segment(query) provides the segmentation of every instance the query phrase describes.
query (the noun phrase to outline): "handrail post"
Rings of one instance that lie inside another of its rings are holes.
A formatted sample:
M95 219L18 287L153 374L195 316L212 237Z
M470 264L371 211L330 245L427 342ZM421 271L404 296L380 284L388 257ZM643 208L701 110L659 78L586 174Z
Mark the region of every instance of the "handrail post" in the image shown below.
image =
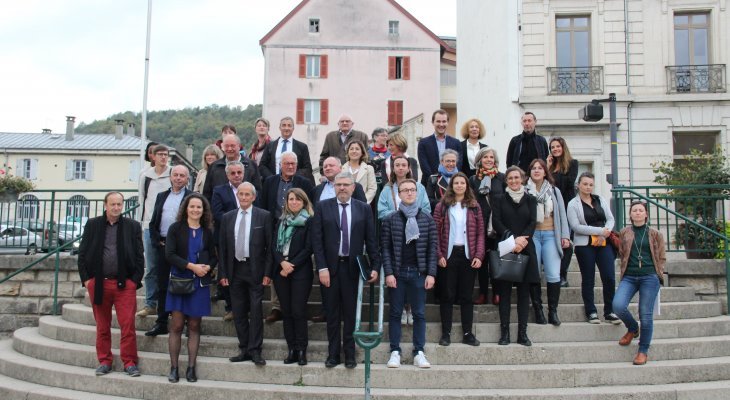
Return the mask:
M60 253L61 252L57 251L55 257L55 265L54 282L53 305L53 315L55 316L59 315L58 308L58 285L59 277L58 279L60 268Z

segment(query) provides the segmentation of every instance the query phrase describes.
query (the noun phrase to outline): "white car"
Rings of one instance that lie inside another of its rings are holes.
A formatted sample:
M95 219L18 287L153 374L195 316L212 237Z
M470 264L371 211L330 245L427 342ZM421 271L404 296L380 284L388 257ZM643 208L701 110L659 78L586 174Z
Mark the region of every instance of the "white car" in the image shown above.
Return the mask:
M0 247L5 247L26 248L28 254L35 254L38 250L39 247L42 242L42 238L34 233L23 227L14 226L0 225Z

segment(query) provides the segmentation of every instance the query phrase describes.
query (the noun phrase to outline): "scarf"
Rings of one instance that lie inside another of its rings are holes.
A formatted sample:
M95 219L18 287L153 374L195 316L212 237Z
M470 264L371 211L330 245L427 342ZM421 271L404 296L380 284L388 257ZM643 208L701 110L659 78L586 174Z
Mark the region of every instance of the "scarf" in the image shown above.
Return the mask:
M309 216L307 210L303 209L296 215L288 214L283 218L278 230L277 237L277 251L283 252L290 242L294 232L294 228L304 226Z
M251 148L251 151L249 157L250 158L255 161L257 153L261 151L270 143L271 138L268 134L265 139L265 143L259 148L259 142L257 139L254 143Z
M373 152L378 153L384 153L388 151L387 146L379 147L372 146L371 148Z
M418 206L415 202L410 205L408 205L402 201L398 208L401 213L406 216L407 220L405 228L406 244L409 244L410 242L419 238L420 234L416 218L416 216L420 208Z
M528 192L536 198L538 203L537 210L537 223L543 223L546 215L549 216L553 213L552 186L549 182L545 181L544 180L539 192L535 184L530 177L527 184Z
M439 164L438 171L441 176L445 177L448 182L452 176L459 172L458 168L454 168L450 173L442 164Z
M525 188L524 186L520 186L520 187L517 191L513 191L511 188L507 187L505 190L507 194L511 197L514 202L515 203L519 203L525 193Z

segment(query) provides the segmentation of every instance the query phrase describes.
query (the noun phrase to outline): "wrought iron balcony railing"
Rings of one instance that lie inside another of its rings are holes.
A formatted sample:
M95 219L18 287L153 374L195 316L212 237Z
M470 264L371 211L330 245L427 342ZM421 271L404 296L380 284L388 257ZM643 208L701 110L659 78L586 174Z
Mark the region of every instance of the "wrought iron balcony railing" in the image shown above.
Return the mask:
M666 66L667 83L668 93L723 93L727 91L726 86L726 68L725 64L712 64L708 65L692 65Z
M590 67L547 67L548 77L548 86L550 95L587 94L603 94L603 67L599 66L592 66Z

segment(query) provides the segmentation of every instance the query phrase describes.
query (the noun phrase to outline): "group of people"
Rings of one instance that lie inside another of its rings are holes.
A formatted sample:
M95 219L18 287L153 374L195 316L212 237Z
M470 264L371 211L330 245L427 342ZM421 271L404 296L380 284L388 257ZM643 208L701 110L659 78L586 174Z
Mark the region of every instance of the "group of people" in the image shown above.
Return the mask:
M578 166L563 138L546 139L536 132L536 116L529 111L522 116L523 132L510 140L505 171L501 173L497 150L480 143L486 132L482 122L472 118L461 128L462 142L447 134L448 114L440 109L431 115L435 133L418 141L417 160L407 154L408 145L404 136L378 127L372 134L372 146L364 133L353 130L353 120L345 114L338 121L339 130L328 133L320 157L321 184L315 183L307 145L293 138L294 121L287 116L279 121L280 138L269 138L269 121L260 117L255 124L257 140L247 152L232 126L224 126L220 141L205 148L193 191L188 190L189 172L185 166L168 166L169 148L155 143L147 147L149 166L140 177L141 224L120 216L124 197L116 191L105 196L105 215L89 220L79 252L79 271L91 299L97 324L98 376L111 372L110 321L113 304L121 327L121 355L127 374L138 376L135 331L136 291L145 280L145 306L136 316L158 315L147 336L169 334L170 382L177 382L182 331L187 326L188 361L185 376L190 383L198 380L195 369L202 317L211 314L211 286L218 286L212 301L225 300L225 319L234 321L240 351L229 361L266 365L262 352L264 321L262 304L265 286L271 286L272 311L265 321L282 320L288 351L284 364L307 365L308 336L307 305L316 272L321 287L322 310L312 321L327 321L328 354L324 365L330 369L340 364L343 352L345 368L356 368L354 332L358 278L374 283L382 269L388 291L390 354L387 367L401 366L401 321L413 324L413 365L424 369L431 366L424 352L426 291L435 288L441 322L440 346L451 345L454 305L460 305L461 342L475 347L480 345L473 328L473 305L490 302L499 306L501 346L510 344L510 315L512 287L517 290L517 344L531 346L526 327L531 302L537 324L561 325L558 309L561 288L567 286L567 269L574 249L581 272L586 321L600 323L593 296L596 265L602 278L605 321L629 328L619 343L626 346L636 337L641 338L634 364L645 364L652 334L652 313L665 266L662 234L649 227L646 203L631 203L631 225L620 232L618 250L608 243L615 223L607 200L594 192L595 178L589 171L578 176ZM488 253L510 236L515 240L512 252L527 255L525 274L514 282L491 279ZM640 327L627 308L635 292L640 292ZM541 267L547 282L548 318L544 316L541 289ZM615 291L614 259L621 258L621 282ZM479 282L479 296L472 298L475 281Z

